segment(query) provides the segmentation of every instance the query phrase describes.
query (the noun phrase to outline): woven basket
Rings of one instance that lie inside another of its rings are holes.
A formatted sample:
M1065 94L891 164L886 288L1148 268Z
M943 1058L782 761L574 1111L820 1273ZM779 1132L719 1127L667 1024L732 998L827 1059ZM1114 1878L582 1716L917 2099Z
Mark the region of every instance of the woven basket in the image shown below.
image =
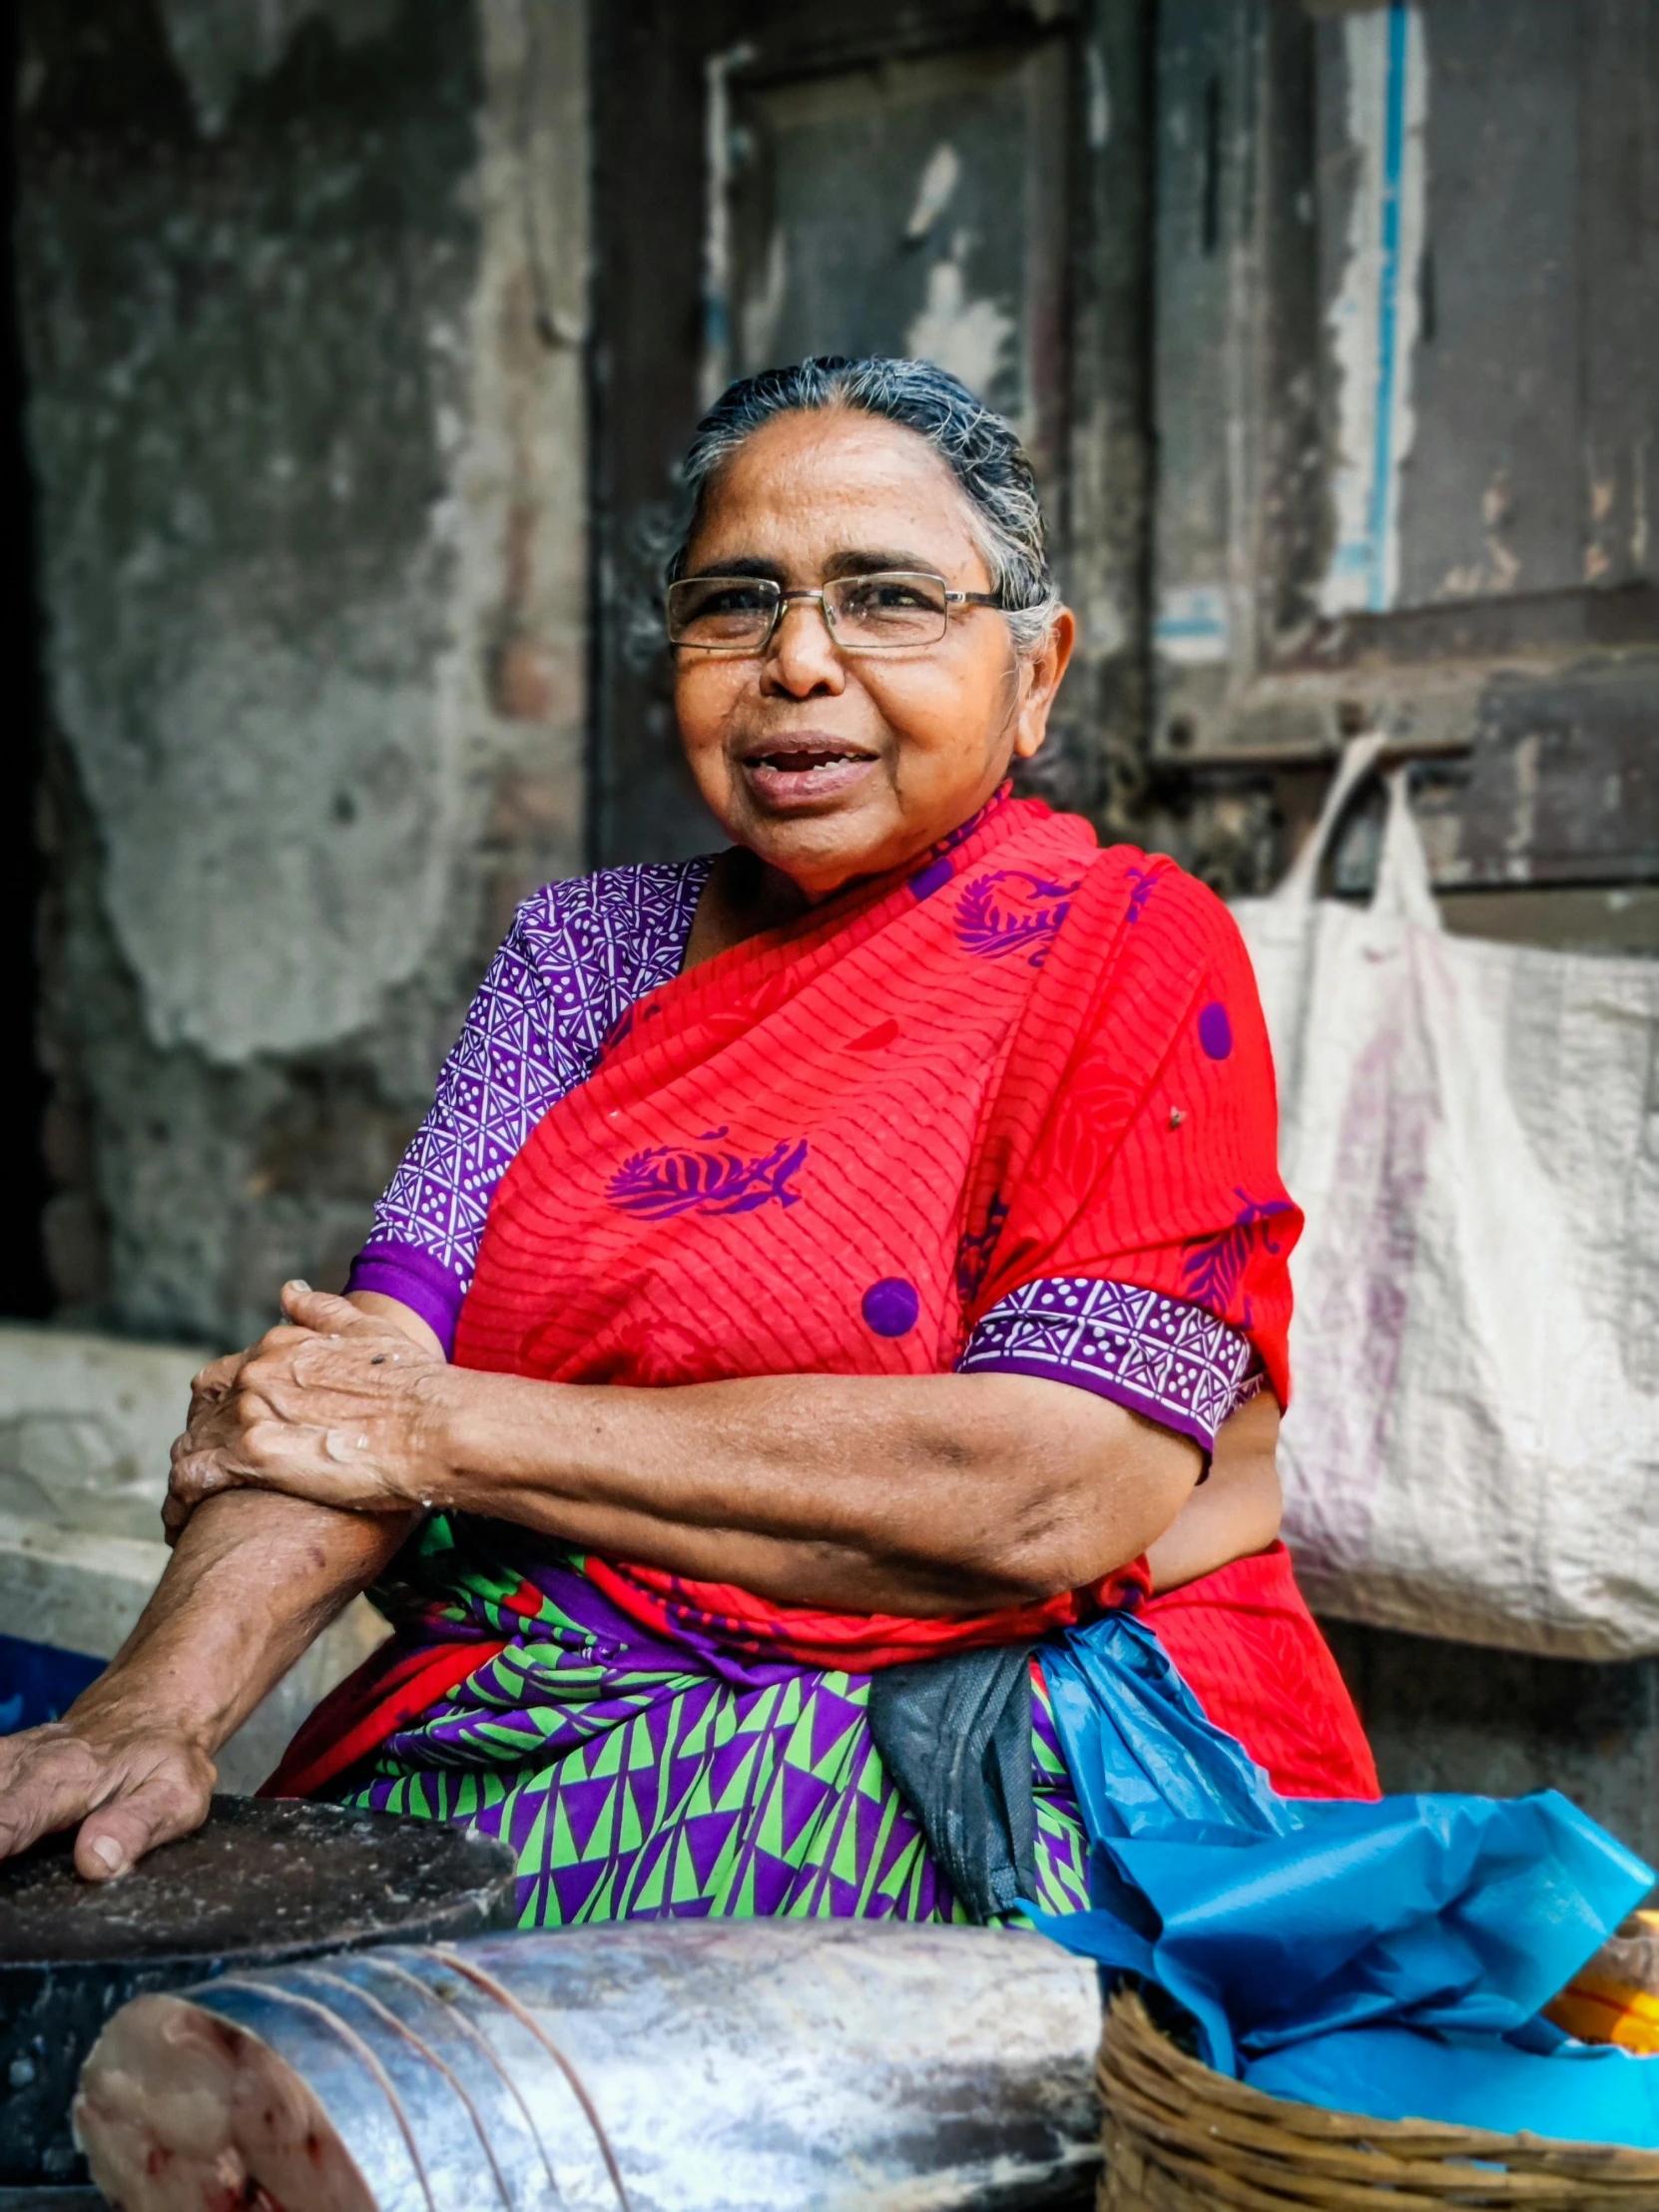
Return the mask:
M1182 2052L1155 2026L1138 1994L1122 1989L1111 2000L1097 2070L1105 2114L1099 2212L1215 2212L1224 2206L1271 2212L1293 2207L1343 2208L1343 2212L1447 2212L1448 2207L1525 2208L1532 2212L1659 2212L1659 2154L1413 2121L1387 2123L1279 2098L1228 2078Z

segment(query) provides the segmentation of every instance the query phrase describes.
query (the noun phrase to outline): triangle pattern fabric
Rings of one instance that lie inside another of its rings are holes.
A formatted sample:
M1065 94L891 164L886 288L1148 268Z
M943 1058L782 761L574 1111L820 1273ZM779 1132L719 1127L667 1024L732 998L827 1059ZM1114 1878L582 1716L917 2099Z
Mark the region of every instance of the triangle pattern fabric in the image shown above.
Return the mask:
M913 1817L873 1749L865 1715L869 1677L779 1662L718 1671L683 1653L671 1670L649 1649L634 1660L609 1635L589 1586L573 1568L558 1575L558 1606L417 1723L394 1734L348 1802L483 1827L509 1844L518 1859L520 1926L551 1927L616 1918L840 1914L934 1922L962 1917ZM1036 1700L1032 1771L1038 1806L1039 1906L1058 1913L1087 1906L1087 1846L1044 1701ZM596 1619L581 1626L584 1592Z

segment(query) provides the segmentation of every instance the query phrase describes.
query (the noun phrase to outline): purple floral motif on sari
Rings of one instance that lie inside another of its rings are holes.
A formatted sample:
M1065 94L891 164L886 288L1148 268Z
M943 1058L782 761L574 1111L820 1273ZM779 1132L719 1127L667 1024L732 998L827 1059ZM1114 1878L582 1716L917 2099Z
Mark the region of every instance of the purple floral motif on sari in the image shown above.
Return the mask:
M1183 1282L1194 1303L1225 1311L1259 1237L1271 1254L1280 1250L1267 1226L1275 1216L1294 1210L1289 1200L1254 1201L1241 1189L1235 1193L1243 1203L1233 1227L1193 1240L1184 1247Z
M1033 968L1040 967L1069 910L1070 900L1078 888L1078 879L1060 883L1023 869L996 869L969 880L958 903L955 925L957 937L969 952L991 960L1022 953Z
M956 1293L964 1307L971 1306L978 1293L997 1241L1008 1217L1009 1207L998 1194L993 1194L988 1203L983 1227L977 1231L965 1230L959 1242L956 1266Z
M800 1170L808 1154L808 1142L783 1139L762 1157L748 1161L736 1152L671 1145L651 1148L632 1155L612 1178L606 1192L611 1206L650 1219L664 1219L687 1212L727 1215L751 1212L775 1200L786 1208L797 1203L802 1194L790 1187L790 1178ZM706 1140L724 1138L726 1130L705 1132Z
M460 1037L444 1063L433 1104L375 1210L372 1236L355 1261L347 1288L391 1295L427 1320L448 1352L496 1188L527 1137L550 1107L586 1078L628 1031L636 1001L679 974L696 906L713 861L707 856L685 862L624 867L546 885L523 903L473 1002Z

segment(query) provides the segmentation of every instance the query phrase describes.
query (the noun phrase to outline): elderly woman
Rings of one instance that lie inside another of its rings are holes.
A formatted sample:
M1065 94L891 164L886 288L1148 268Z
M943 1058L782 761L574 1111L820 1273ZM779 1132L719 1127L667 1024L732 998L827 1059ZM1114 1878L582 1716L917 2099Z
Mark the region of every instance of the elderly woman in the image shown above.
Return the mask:
M1204 1706L1292 1795L1374 1796L1376 1777L1354 1712L1277 1543L1276 1440L1298 1217L1277 1176L1273 1069L1248 959L1221 903L1164 857L1098 845L1085 822L1009 796L1010 766L1037 753L1074 634L1050 582L1031 468L1005 424L925 363L818 360L734 385L699 429L687 463L694 512L666 592L679 724L693 777L732 844L717 856L551 884L520 908L341 1299L286 1286L283 1327L205 1372L175 1457L172 1567L130 1646L63 1723L0 1746L0 1844L80 1821L77 1864L96 1879L204 1817L216 1749L346 1598L373 1582L397 1633L307 1724L271 1787L474 1825L513 1844L526 1925L648 1915L809 1913L993 1918L1023 1897L1056 1912L1086 1904L1086 1842L1044 1682L1043 1649L1137 1606Z

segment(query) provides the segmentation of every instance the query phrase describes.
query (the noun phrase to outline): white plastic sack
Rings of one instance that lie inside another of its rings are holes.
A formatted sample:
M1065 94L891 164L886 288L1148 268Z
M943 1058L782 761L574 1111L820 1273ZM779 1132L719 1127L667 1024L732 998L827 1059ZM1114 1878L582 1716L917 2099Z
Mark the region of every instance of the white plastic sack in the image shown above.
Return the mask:
M1309 1222L1294 1259L1293 1397L1282 1440L1287 1536L1311 1602L1334 1616L1449 1638L1567 1656L1609 1658L1659 1650L1659 962L1551 952L1451 937L1441 928L1401 777L1392 778L1377 890L1369 910L1317 897L1319 863L1349 790L1377 759L1378 740L1351 745L1318 833L1278 892L1234 908L1256 963L1280 1077L1283 1175Z

